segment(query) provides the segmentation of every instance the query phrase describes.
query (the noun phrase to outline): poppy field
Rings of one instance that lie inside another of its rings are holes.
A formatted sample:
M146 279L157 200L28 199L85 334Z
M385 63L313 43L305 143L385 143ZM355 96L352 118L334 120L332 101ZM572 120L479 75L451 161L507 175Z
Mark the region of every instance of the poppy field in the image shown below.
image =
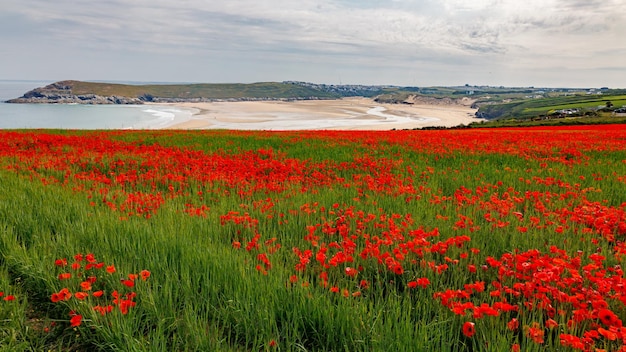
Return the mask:
M626 351L626 200L626 125L412 131L295 131L291 132L237 131L0 131L0 346L6 350L115 351Z

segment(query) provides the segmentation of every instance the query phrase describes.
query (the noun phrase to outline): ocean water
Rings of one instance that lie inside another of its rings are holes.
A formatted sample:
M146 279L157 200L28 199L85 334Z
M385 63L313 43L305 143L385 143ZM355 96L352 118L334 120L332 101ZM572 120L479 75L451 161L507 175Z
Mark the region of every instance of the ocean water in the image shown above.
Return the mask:
M52 83L43 81L0 81L0 129L154 129L164 128L191 119L194 111L171 106L155 105L90 105L68 104L11 104L5 103L6 100L19 97L29 90Z

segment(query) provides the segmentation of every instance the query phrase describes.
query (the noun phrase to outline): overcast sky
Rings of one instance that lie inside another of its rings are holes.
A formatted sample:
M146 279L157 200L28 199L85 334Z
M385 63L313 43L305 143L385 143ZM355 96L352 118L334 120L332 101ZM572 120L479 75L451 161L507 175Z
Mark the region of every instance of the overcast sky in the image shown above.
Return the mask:
M420 86L473 84L484 85L561 87L626 87L626 0L220 0L2 0L0 15L0 79L57 80L65 79L118 81L222 83L295 80L332 84L383 84Z

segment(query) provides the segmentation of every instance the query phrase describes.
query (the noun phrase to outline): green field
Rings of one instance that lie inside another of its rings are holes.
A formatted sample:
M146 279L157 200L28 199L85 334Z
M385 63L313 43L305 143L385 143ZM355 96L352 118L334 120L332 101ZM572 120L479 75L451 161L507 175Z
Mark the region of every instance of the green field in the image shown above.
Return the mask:
M501 351L573 351L584 336L597 334L587 345L614 351L624 345L621 319L626 313L622 266L626 265L626 157L624 125L553 128L362 132L320 131L280 132L186 131L1 131L0 139L0 351Z
M557 110L564 109L580 109L583 111L593 111L600 107L606 107L607 102L611 102L614 107L620 107L626 105L626 95L587 95L565 96L535 99L527 99L506 103L484 105L480 107L479 112L489 119L515 119L522 120L529 119L540 116L545 116L550 114Z
M99 83L80 81L65 81L64 83L70 86L73 95L92 94L107 96L113 95L136 98L148 95L163 98L193 99L198 98L221 99L256 98L270 98L274 99L287 98L306 98L310 97L329 98L337 98L338 94L332 94L301 86L284 83L272 82L267 82L244 84L229 83L197 84L168 84L136 85L105 83Z
M583 109L590 108L605 107L607 102L611 102L613 106L620 107L626 105L626 95L621 95L617 96L605 96L586 99L576 99L575 101L567 103L562 103L558 105L549 105L531 108L525 108L523 112L526 113L541 114L550 113L550 111L564 109L572 109L576 108Z

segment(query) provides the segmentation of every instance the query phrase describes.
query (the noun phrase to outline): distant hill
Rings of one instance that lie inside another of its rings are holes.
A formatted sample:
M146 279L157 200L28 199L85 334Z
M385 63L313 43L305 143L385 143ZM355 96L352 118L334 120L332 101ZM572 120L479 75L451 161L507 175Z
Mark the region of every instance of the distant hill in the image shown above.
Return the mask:
M68 103L91 104L141 104L145 102L177 102L231 100L296 100L319 99L335 99L341 97L341 94L322 90L298 84L271 82L244 84L161 84L138 85L103 83L78 81L60 81L44 87L33 89L19 98L9 100L8 103Z

